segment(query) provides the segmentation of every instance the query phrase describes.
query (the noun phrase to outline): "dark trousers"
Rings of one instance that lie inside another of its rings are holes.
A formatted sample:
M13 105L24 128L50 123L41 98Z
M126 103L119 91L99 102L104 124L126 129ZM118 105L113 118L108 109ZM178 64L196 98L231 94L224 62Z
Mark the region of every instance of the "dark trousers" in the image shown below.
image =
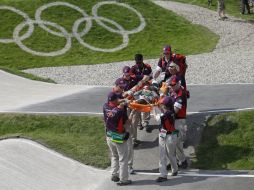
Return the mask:
M242 9L241 13L244 14L245 12L245 6L249 15L250 13L250 9L248 0L241 0L241 9Z

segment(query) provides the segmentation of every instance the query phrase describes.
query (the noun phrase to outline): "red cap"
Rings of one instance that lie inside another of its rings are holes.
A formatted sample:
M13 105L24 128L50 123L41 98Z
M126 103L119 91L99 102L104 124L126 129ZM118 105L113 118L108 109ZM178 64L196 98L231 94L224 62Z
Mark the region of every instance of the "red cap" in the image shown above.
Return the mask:
M119 87L124 88L126 84L125 83L124 79L122 78L118 78L115 82L116 87L117 86L121 86Z
M163 49L163 53L166 54L170 54L171 52L171 46L170 45L166 45Z
M116 93L112 92L111 91L108 95L108 101L114 101L118 99L118 95Z
M128 66L124 66L123 69L123 73L126 74L130 74L131 70L132 69Z

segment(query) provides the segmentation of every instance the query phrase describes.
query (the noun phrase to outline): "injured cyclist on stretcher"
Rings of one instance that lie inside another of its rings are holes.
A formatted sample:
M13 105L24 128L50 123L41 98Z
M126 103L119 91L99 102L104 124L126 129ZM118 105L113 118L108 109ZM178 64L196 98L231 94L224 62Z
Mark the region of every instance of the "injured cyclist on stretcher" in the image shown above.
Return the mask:
M136 103L143 104L151 104L155 103L158 99L159 97L157 93L153 90L152 89L150 86L147 85L143 87L144 88L134 93L134 96L133 94Z

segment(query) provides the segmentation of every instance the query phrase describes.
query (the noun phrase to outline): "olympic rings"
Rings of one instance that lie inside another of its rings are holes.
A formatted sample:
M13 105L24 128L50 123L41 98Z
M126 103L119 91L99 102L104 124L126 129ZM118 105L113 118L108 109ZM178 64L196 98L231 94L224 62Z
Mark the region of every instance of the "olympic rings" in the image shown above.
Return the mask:
M142 31L146 25L145 19L143 17L137 10L130 6L126 4L113 1L103 1L105 2L100 2L93 6L92 11L92 16L90 16L83 10L77 6L66 2L55 2L46 4L38 8L35 13L35 20L33 20L25 13L13 7L9 6L0 6L0 10L8 10L13 12L23 17L24 21L16 26L13 32L13 39L5 38L7 39L0 38L0 43L15 43L23 50L31 54L39 56L58 56L63 54L70 50L71 46L72 46L71 41L72 42L71 38L73 37L77 39L79 43L85 47L95 51L106 52L113 52L118 51L128 46L129 39L129 35ZM66 37L66 43L64 47L60 50L49 52L41 52L35 51L29 48L22 43L22 41L30 37L33 33L35 23L41 28L51 34L60 37ZM135 13L138 17L140 21L140 25L132 30L125 30L121 25L114 21L104 17L98 16L97 12L100 7L107 4L111 4L124 7ZM92 22L93 20L99 25L104 28L110 32L115 33L122 35L122 44L110 49L101 48L95 47L85 42L82 38L89 32L92 27ZM43 21L41 17L42 12L49 8L55 6L64 6L75 10L83 16L75 21L72 27L72 32L68 33L65 28L56 23L51 22L47 21ZM85 21L86 23L85 27L82 32L78 32L79 25ZM28 25L28 29L26 33L21 36L19 36L21 30ZM106 25L105 22L115 26L115 28L112 28ZM59 31L55 31L46 26L50 26L55 28Z
M8 10L13 12L21 16L28 22L30 21L30 20L29 16L25 13L12 7L8 6L0 6L0 10ZM27 32L28 33L25 33L22 37L21 35L20 39L23 40L30 37L30 36L34 30L34 26L31 24L29 24L29 28ZM15 42L14 39L0 39L0 43L13 43Z
M98 24L107 29L108 31L122 34L123 33L131 34L136 33L137 33L143 30L146 24L145 25L145 21L143 17L137 10L126 4L122 3L118 3L114 1L103 1L105 2L100 2L93 6L92 11L93 16L97 18L98 16L97 12L100 7L107 4L113 4L127 8L137 14L139 18L141 23L140 26L130 31L125 30L119 31L113 29L109 27L102 22L100 20L96 19L95 20Z
M44 21L36 21L36 20L34 21L24 22L20 24L14 29L13 38L18 46L25 51L34 55L43 56L54 56L61 55L67 52L71 47L71 38L67 31L62 27L59 25L58 25L55 23ZM66 36L66 43L65 47L61 50L51 52L45 53L47 52L41 52L35 51L27 47L22 43L21 38L19 38L19 34L22 29L28 24L31 24L29 23L36 24L42 24L51 26L56 28L60 30L64 35L65 38Z
M115 26L121 31L125 30L118 24L115 21L107 19L103 17L96 17L98 18L92 17L94 18L82 18L77 20L74 25L75 27L73 29L73 33L76 38L79 42L81 44L86 47L95 51L110 52L114 52L122 49L128 45L128 41L129 39L127 34L126 33L122 33L123 39L123 43L117 47L110 49L104 49L95 47L90 45L86 43L82 40L80 35L77 33L78 29L78 27L83 21L93 19L97 21L99 19L107 22L110 23Z
M88 17L87 13L83 10L79 8L79 7L66 2L52 2L54 3L49 3L42 6L37 9L35 15L35 20L42 21L41 16L42 12L47 9L54 6L65 6L73 9L79 12L83 15L84 18ZM40 22L39 26L48 32L55 35L60 37L64 37L65 36L61 33L56 32L50 29L43 24L43 22ZM92 26L92 24L91 20L87 20L86 26L87 30L90 30ZM80 32L82 33L79 35L83 36L85 33ZM71 33L70 35L73 37L74 37Z

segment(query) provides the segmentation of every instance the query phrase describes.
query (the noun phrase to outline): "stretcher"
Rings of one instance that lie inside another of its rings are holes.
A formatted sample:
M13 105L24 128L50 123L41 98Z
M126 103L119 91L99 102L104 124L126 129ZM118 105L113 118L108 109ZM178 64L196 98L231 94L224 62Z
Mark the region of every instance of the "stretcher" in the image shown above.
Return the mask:
M151 112L153 108L153 105L151 104L140 104L136 102L130 102L128 106L129 108L137 110L141 112Z

